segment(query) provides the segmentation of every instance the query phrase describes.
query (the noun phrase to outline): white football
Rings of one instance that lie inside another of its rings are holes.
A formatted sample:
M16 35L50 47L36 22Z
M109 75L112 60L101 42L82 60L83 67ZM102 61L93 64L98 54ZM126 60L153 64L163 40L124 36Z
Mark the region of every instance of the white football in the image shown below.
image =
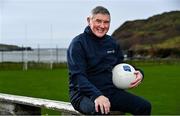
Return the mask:
M130 83L134 81L136 77L134 73L135 71L135 70L130 64L122 63L117 65L113 68L112 73L112 77L113 83L117 88L124 89L128 89L130 85Z

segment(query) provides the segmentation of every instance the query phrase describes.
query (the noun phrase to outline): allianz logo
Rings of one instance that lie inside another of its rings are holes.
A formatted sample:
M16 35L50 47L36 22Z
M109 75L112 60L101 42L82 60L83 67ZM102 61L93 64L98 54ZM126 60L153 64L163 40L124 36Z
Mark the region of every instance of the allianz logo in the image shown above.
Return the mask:
M115 53L115 50L109 50L108 49L107 54L111 54Z

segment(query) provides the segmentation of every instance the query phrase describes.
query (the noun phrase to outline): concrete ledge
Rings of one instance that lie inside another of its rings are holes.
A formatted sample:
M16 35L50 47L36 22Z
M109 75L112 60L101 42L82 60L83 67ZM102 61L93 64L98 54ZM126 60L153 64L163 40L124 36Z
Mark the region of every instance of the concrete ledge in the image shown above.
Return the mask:
M0 115L41 115L41 108L45 108L54 110L58 111L62 113L62 115L82 115L82 114L75 110L69 102L65 102L53 100L50 100L39 98L28 97L15 95L5 94L0 93ZM124 113L119 111L111 111L110 114L113 115L124 115Z
M6 102L0 101L0 115L41 115L41 108L37 107L29 106L27 105L17 104Z
M14 110L17 109L15 105L12 104L20 104L26 106L30 106L34 107L45 108L54 110L67 113L70 114L80 114L79 112L75 110L69 102L64 102L60 101L50 100L38 98L29 97L13 95L5 94L3 94L1 92L0 97L0 107L2 110L4 106L5 107L8 104L7 108L8 106L11 110L10 111L11 113L14 108Z

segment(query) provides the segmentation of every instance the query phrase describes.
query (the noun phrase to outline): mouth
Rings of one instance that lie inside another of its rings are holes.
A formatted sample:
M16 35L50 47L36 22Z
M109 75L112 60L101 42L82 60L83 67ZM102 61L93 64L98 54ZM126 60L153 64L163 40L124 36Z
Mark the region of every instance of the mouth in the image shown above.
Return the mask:
M101 28L97 29L97 32L100 33L104 33L104 29L99 29Z

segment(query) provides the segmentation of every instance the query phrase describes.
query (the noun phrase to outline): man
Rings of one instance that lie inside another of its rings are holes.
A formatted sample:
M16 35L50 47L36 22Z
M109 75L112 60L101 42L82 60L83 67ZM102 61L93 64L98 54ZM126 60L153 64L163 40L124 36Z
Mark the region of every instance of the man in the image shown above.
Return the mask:
M151 104L147 101L139 97L129 93L124 90L118 89L113 85L112 80L112 68L116 65L123 62L123 55L119 46L114 39L110 36L105 34L108 32L110 25L110 15L109 11L105 8L101 6L98 6L91 11L91 15L87 19L88 25L85 29L83 33L75 37L72 41L68 49L67 53L67 57L69 72L69 81L70 99L72 104L75 109L84 114L109 114L110 111L118 111L127 112L136 115L149 115L151 111ZM135 74L137 79L131 84L130 88L134 88L140 84L143 78L141 71L136 70Z

